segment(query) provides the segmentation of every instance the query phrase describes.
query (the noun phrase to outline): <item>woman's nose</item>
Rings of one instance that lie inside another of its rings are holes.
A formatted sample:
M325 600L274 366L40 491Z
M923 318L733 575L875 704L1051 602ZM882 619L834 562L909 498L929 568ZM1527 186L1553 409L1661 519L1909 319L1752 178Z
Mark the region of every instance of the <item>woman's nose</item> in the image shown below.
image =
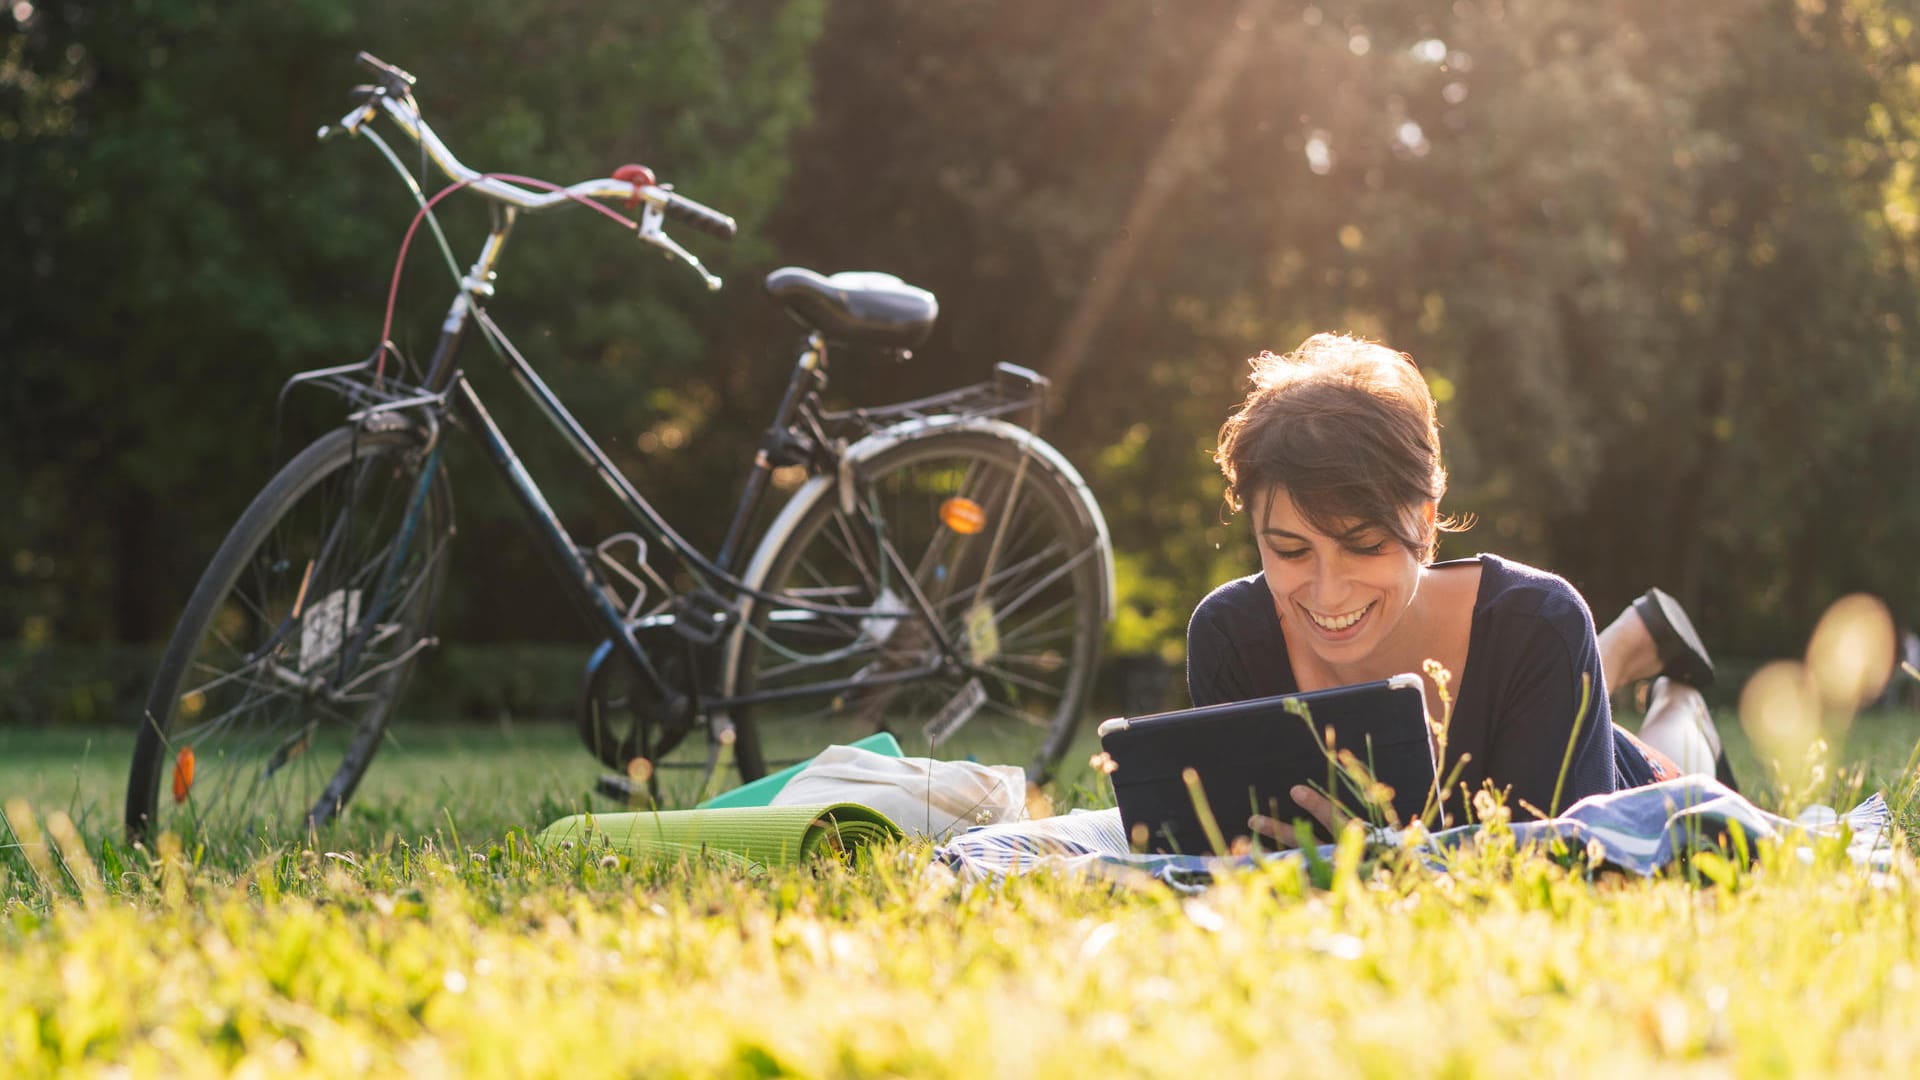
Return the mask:
M1317 560L1312 585L1312 599L1324 614L1339 614L1338 604L1346 599L1351 590L1350 578L1338 558Z

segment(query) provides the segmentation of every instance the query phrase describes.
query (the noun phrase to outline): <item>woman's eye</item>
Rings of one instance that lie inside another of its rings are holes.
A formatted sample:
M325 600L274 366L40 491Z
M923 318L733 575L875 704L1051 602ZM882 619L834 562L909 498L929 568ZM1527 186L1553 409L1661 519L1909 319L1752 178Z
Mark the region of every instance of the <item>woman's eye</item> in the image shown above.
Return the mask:
M1355 554L1365 556L1375 556L1384 553L1387 546L1385 541L1380 541L1365 545L1350 545L1348 550Z
M1304 548L1298 549L1289 549L1269 548L1276 557L1283 560L1295 560L1303 558L1309 554L1309 549Z

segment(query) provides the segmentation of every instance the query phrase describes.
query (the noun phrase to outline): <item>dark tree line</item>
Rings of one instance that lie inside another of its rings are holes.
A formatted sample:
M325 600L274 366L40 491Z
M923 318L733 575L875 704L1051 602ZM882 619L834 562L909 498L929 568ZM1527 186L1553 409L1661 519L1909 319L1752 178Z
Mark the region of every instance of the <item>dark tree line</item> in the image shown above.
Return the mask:
M757 276L778 263L891 270L939 292L945 313L935 341L906 365L847 356L835 369L840 393L875 401L979 377L1001 359L1049 368L1065 389L1049 430L1095 482L1122 555L1121 650L1177 651L1187 611L1211 583L1254 567L1241 522L1225 520L1208 452L1251 354L1333 327L1374 335L1414 354L1442 399L1456 510L1480 520L1447 551L1500 550L1562 570L1604 611L1653 582L1683 593L1732 652L1792 651L1827 599L1868 588L1920 621L1920 582L1909 560L1920 504L1908 480L1916 457L1916 57L1909 0L1535 0L1383 0L1319 7L1265 0L1141 0L1096 4L992 0L704 0L698 3L226 4L163 0L128 5L47 0L0 14L0 557L0 638L86 642L160 639L209 550L274 463L274 394L288 373L369 353L408 199L364 147L314 142L313 129L343 112L359 47L415 70L428 115L471 164L574 180L635 159L741 219L743 240L728 251L691 239L730 282L718 298L585 215L527 222L506 262L496 314L672 518L711 542L739 464L782 378L793 330L757 296ZM454 593L453 638L572 637L496 485L457 460L462 538ZM417 243L402 297L401 346L425 349L448 291L429 245ZM552 491L586 531L615 521L585 485ZM537 427L520 426L537 469L562 464ZM322 419L297 405L278 432L282 449ZM501 399L498 367L476 353L468 366ZM473 243L480 219L454 211L456 242Z

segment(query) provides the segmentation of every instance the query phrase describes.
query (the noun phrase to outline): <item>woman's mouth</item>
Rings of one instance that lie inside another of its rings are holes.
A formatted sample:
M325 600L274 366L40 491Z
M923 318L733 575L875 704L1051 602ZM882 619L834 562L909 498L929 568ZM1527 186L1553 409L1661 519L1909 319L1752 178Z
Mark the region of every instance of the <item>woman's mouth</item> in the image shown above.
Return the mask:
M1304 608L1301 609L1322 636L1337 639L1344 639L1354 635L1362 621L1373 606L1372 601L1362 607L1345 613L1326 615Z

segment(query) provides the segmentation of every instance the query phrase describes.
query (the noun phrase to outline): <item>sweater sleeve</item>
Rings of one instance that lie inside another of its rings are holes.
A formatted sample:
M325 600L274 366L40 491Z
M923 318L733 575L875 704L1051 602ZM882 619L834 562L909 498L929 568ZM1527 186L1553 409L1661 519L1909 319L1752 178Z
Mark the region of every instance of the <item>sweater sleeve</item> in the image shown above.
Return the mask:
M1552 815L1583 798L1617 789L1612 725L1592 619L1576 595L1571 604L1555 604L1506 628L1521 637L1493 710L1494 723L1487 744L1486 776L1498 786L1510 788L1506 801L1518 821L1536 816L1527 807Z

